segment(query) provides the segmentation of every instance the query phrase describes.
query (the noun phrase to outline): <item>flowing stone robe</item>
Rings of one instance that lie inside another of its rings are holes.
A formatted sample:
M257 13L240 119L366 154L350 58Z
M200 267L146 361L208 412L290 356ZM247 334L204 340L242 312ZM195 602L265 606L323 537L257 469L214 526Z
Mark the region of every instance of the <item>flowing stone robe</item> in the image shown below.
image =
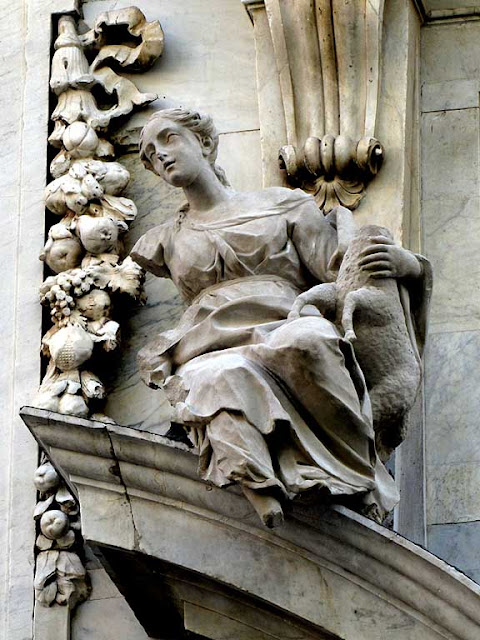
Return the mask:
M296 296L316 283L334 281L340 251L334 216L323 217L312 198L298 190L271 188L256 193L239 193L207 212L200 220L180 211L176 218L148 231L136 244L130 256L154 275L171 278L189 305L176 328L159 334L139 354L141 374L149 386L162 386L174 408L174 421L183 425L200 454L200 472L203 478L221 487L236 481L252 489L278 492L289 498L314 486L328 496L359 496L369 510L385 513L399 500L395 485L376 455L369 396L351 345L343 339L336 327L313 307L306 308L307 315L295 320L286 320Z

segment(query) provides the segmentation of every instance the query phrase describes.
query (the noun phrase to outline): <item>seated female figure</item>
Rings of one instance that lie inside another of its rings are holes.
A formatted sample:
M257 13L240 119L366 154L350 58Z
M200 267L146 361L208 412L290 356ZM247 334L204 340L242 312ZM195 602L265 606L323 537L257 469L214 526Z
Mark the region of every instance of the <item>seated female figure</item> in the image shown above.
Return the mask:
M238 482L266 525L274 526L282 521L282 500L316 488L328 496L356 496L367 510L385 513L398 501L395 485L376 455L370 405L364 379L350 344L344 340L335 326L312 307L306 307L301 318L287 319L298 295L319 283L334 281L342 249L334 216L324 217L311 197L298 190L271 188L249 193L233 191L228 184L222 170L216 165L218 138L210 118L191 111L174 109L154 113L141 134L141 158L146 166L170 184L183 189L187 202L175 218L147 232L137 243L130 255L143 267L157 276L171 278L189 305L177 327L159 335L139 353L142 376L149 386L162 386L174 408L174 422L183 425L200 454L200 475L219 487ZM362 268L408 282L420 278L423 270L416 256L388 241L371 246ZM343 210L342 215L348 219L350 212Z

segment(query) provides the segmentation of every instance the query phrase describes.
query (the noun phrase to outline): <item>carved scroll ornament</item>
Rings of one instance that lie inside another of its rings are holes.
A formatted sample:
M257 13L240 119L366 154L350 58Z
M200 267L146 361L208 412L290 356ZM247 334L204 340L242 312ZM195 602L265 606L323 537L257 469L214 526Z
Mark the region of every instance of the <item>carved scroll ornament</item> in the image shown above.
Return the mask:
M270 104L270 111L281 115L282 122L269 122L269 109L260 110L261 130L283 130L284 141L279 151L281 166L286 172L287 180L292 186L299 186L314 196L318 205L327 213L339 204L352 210L358 206L368 183L380 169L384 155L383 147L375 137L379 85L383 11L384 0L244 0L254 22L257 41L257 62L267 68L269 61L276 65L279 104L276 112ZM265 38L270 38L270 45L265 44Z
M42 351L49 359L47 371L35 400L35 406L66 414L107 420L102 411L107 390L89 362L93 355L112 351L119 345L121 327L113 317L116 298L122 295L141 301L144 272L130 258L123 259L123 237L137 213L135 203L122 195L131 175L115 158L115 148L108 139L110 130L117 119L154 100L157 95L141 93L131 81L115 72L119 68L131 71L141 71L152 65L163 51L163 32L158 21L148 23L139 8L131 7L102 13L89 31L81 32L73 16L62 16L59 21L50 85L59 100L51 118L56 123L48 141L59 150L49 168L54 179L45 189L45 205L50 212L60 217L60 221L51 227L41 256L51 273L41 287L41 303L50 308L52 325L42 339Z

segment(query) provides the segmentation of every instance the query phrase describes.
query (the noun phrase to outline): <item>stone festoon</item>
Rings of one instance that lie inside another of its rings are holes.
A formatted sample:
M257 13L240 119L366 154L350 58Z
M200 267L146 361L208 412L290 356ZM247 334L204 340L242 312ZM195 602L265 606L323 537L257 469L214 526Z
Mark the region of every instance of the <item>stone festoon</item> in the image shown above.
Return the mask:
M48 142L59 150L49 167L53 178L44 191L47 210L62 218L49 229L47 241L41 255L51 273L41 287L41 302L49 308L53 325L42 338L42 351L49 360L46 374L34 402L36 406L70 415L105 419L102 411L106 390L100 378L90 367L90 359L97 352L110 352L119 345L119 324L114 318L115 297L122 293L137 300L142 298L143 271L129 258L123 259L122 237L137 214L134 202L121 195L130 180L130 173L115 159L115 150L108 136L117 119L154 100L157 95L140 93L133 83L113 70L141 71L152 65L163 51L163 32L158 21L148 23L140 9L133 7L100 13L90 31L80 33L72 15L59 18L50 85L59 100L51 117L55 125ZM122 44L117 34L128 34L132 41ZM103 104L99 95L111 96L112 105Z
M142 71L154 63L163 51L163 33L158 21L148 23L140 10L133 7L101 13L90 30L80 33L74 18L69 15L60 17L52 64L50 86L59 100L52 115L55 127L49 138L50 144L59 149L49 168L53 179L45 188L45 203L48 210L62 219L51 227L41 257L51 273L41 286L41 303L49 307L52 325L42 338L42 352L49 359L47 369L34 403L38 407L77 417L94 415L99 419L108 420L102 411L106 390L99 376L91 370L89 361L97 351L110 352L118 346L120 325L113 318L115 297L122 294L141 301L144 273L129 257L124 259L122 240L137 212L134 202L121 195L130 180L130 173L119 163L114 161L115 151L107 136L116 119L154 100L156 95L140 93L131 81L117 74L112 65L131 71ZM34 516L37 523L35 589L37 601L48 606L55 603L72 607L88 595L88 582L83 564L78 504L48 461L44 461L35 473L35 484L40 497ZM116 34L126 28L132 42L121 44ZM95 97L103 93L115 103L108 107Z

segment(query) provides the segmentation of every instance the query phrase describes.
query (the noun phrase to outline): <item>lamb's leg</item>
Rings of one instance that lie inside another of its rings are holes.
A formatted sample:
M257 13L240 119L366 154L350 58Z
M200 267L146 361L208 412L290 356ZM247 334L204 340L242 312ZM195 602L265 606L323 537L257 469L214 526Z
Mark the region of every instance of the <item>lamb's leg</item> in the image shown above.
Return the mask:
M300 295L296 299L289 314L288 319L295 319L300 317L300 313L304 306L309 305L316 306L322 315L330 314L334 315L336 307L336 303L337 291L335 283L324 283L313 287Z
M353 315L358 302L367 295L367 289L362 288L349 292L345 297L341 320L341 324L344 331L344 339L352 342L356 340L356 335L353 326Z

